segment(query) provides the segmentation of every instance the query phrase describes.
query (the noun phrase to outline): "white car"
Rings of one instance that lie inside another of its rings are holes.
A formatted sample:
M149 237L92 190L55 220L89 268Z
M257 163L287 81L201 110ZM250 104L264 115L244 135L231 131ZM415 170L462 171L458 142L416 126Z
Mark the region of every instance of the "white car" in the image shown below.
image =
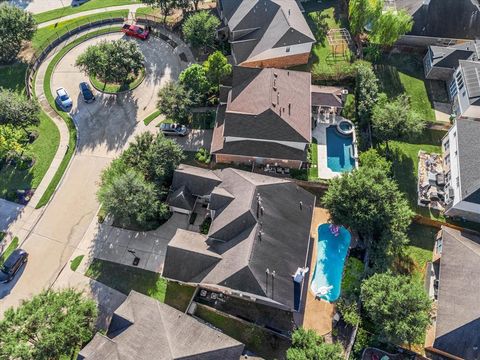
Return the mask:
M73 104L72 100L66 90L62 87L61 87L56 90L56 103L63 111L67 111L67 112L71 110Z

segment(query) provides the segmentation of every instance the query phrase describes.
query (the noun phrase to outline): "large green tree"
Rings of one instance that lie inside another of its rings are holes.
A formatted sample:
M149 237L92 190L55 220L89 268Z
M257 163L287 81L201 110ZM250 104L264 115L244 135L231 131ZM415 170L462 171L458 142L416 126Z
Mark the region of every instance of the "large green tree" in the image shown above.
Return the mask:
M80 346L90 340L94 333L94 327L97 316L97 308L93 300L85 298L80 292L72 289L57 291L47 290L24 302L16 309L11 308L5 311L3 320L0 321L0 359L19 359L23 360L36 359L57 359L65 355L70 356Z
M210 84L207 78L205 69L199 64L192 64L180 73L179 77L179 81L185 88L190 90L192 102L193 104L198 105L205 101L206 96L210 89Z
M372 112L378 98L378 80L371 65L365 62L359 62L356 66L357 73L356 78L355 94L357 118L359 120L362 127L368 126L371 118Z
M190 109L194 104L192 101L192 95L191 90L188 89L183 85L177 82L170 82L161 88L158 94L159 98L157 103L157 107L161 113L169 120L171 120L177 123L188 124L189 122Z
M307 330L300 328L294 332L292 336L292 346L287 351L287 360L343 360L342 349L338 343L330 344L325 343L324 339L314 331L310 329Z
M373 24L372 32L369 38L373 43L385 46L390 46L394 45L400 37L411 31L413 24L413 17L403 9L398 10L390 10L383 12L381 16L379 16Z
M160 201L158 192L154 184L146 181L140 172L128 168L126 171L114 177L108 183L101 183L98 193L98 197L107 213L113 215L115 219L121 223L133 223L141 225L145 225L152 221L157 221L167 217L169 213L168 206Z
M416 112L411 109L409 98L405 95L401 95L393 101L387 98L386 94L381 94L376 105L374 107L372 113L372 124L374 136L379 140L386 143L388 148L388 141L409 138L421 134L425 126L425 122Z
M213 46L216 35L216 30L220 24L220 20L215 16L206 11L199 11L189 16L183 23L182 31L185 38L192 46L198 48L202 47L204 48Z
M232 65L228 61L225 55L222 54L222 52L218 50L208 56L207 60L203 64L207 78L210 82L212 88L217 91L222 80L228 77L232 72Z
M23 41L31 40L36 30L36 24L32 14L8 3L0 4L0 64L9 63L16 59L21 49Z
M166 138L161 132L154 135L148 131L136 136L134 141L129 146L127 150L122 154L122 158L127 166L135 168L142 173L147 181L151 181L160 186L169 186L173 177L173 173L180 163L184 160L185 156L180 145L173 140Z
M323 204L329 211L332 221L337 224L341 224L359 232L367 247L374 270L383 270L387 268L394 257L400 254L408 240L406 233L413 214L403 193L399 191L398 184L390 178L384 165L379 167L364 165L359 168L332 180L323 198ZM374 150L370 150L359 158L362 164L362 157L367 156L368 160L366 164L376 164L372 157L377 157L378 162L382 163L381 157Z
M38 103L32 99L31 100L10 90L0 89L0 124L10 124L14 126L25 130L29 127L38 125L40 121L39 116L40 109Z
M431 318L432 302L429 298L420 282L413 280L407 276L393 275L389 273L380 273L372 276L363 282L361 288L361 298L364 310L379 334L386 340L398 344L407 343L411 345L415 343L423 343L426 330L431 322Z
M76 64L79 68L90 76L94 76L107 83L125 83L131 78L132 74L136 76L143 69L145 59L136 42L119 39L114 41L103 41L98 44L89 46L76 60Z

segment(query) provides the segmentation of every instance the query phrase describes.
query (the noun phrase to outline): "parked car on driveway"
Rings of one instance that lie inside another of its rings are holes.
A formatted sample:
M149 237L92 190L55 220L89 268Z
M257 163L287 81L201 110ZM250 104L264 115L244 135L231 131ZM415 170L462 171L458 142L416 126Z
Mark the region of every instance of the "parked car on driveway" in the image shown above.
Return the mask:
M62 87L61 87L56 90L56 92L57 96L55 101L60 108L65 111L70 111L72 107L73 103L72 100L66 90Z
M81 82L80 84L80 88L83 99L86 103L90 103L94 101L95 99L95 97L88 83L86 82Z
M0 283L6 283L12 280L17 272L18 272L23 264L27 262L28 258L28 253L21 249L15 249L0 268Z
M186 127L186 126L178 124L168 123L161 123L160 125L160 129L164 135L169 136L169 135L174 136L184 136L186 135L188 131Z
M76 7L81 5L89 1L90 0L72 0L71 5L72 7Z
M124 24L122 28L122 32L123 32L128 36L130 36L138 38L142 40L147 40L149 36L149 31L139 26L135 25Z

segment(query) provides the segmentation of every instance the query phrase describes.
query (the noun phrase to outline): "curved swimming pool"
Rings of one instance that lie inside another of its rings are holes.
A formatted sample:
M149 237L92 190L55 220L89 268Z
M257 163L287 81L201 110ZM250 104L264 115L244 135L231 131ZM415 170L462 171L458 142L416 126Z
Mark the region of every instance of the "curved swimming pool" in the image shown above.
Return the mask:
M321 224L318 228L318 232L317 255L315 267L311 283L311 289L317 297L321 298L330 302L337 300L340 296L343 271L345 261L351 240L351 233L343 226L338 227L338 232L331 231L331 224Z

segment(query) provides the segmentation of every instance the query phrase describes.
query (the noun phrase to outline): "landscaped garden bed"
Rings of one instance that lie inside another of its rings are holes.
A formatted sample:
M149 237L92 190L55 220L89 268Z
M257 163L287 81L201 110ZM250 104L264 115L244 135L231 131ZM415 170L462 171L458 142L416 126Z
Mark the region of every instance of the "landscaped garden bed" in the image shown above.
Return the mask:
M130 76L128 78L125 82L120 84L116 83L111 83L105 82L92 75L89 78L91 83L93 87L99 91L110 94L115 94L133 90L141 84L145 78L145 69L141 69L136 76L133 74Z

